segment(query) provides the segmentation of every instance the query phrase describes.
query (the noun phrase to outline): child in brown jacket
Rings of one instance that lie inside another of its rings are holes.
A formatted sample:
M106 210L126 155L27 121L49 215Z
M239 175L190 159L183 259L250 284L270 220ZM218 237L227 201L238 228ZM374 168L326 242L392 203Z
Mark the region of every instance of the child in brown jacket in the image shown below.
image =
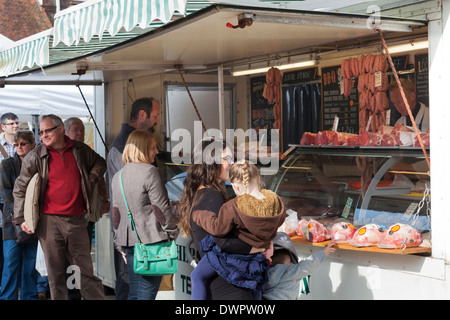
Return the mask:
M221 237L232 231L238 238L255 248L268 249L277 233L277 229L285 220L286 212L283 202L280 197L271 191L260 188L260 177L258 168L248 160L233 164L230 170L230 181L237 196L223 205L217 217L213 212L201 210L193 212L192 220L210 234L200 242L201 248L205 255L191 274L192 292L192 300L206 299L206 291L205 282L213 276L217 274L232 284L253 290L255 299L260 299L263 286L268 281L267 272L269 268L268 259L262 254L254 254L244 255L231 253L223 251L215 244L212 236Z

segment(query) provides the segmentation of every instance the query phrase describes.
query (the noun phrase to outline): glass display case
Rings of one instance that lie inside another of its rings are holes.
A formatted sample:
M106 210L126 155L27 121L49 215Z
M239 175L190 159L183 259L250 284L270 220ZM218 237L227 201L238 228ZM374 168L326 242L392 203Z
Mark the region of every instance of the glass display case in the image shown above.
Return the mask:
M327 226L338 220L346 219L357 228L370 223L374 223L388 227L393 224L400 223L410 225L417 229L424 235L424 240L429 235L431 214L430 191L430 178L424 154L420 148L382 147L318 147L295 145L277 173L268 183L268 187L282 197L287 209L297 212L298 219L313 218Z

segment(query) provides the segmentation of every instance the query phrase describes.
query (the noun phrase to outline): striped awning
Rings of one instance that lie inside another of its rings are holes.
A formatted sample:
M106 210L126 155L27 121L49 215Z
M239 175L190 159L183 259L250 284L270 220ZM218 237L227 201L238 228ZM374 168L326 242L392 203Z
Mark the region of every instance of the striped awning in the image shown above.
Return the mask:
M52 30L50 29L34 35L13 43L13 44L2 51L0 51L0 76L7 76L23 70L27 68L47 66L49 62L49 40Z
M54 28L42 32L14 43L8 47L0 49L0 77L6 77L17 73L63 62L75 58L84 56L133 38L162 26L174 19L177 14L181 17L213 4L206 0L90 0L83 3L61 11L55 15Z
M57 46L61 41L67 46L78 45L81 39L88 44L94 36L98 36L101 40L104 33L107 32L112 36L116 36L122 28L127 32L131 31L133 28L138 27L145 29L151 25L154 21L159 21L164 24L170 21L176 12L184 17L186 6L186 0L91 0L84 3L62 11L55 15L54 30L53 47Z

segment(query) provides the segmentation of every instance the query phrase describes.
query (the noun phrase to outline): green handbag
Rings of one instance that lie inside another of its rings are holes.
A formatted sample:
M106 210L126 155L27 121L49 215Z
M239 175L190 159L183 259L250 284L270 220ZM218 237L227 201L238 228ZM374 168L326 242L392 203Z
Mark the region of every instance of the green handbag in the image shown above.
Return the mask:
M126 200L122 183L122 171L121 169L119 178L121 190L127 211L127 214L130 220L130 227L135 232L138 243L135 243L134 250L133 269L136 274L151 276L162 276L176 273L178 265L178 253L176 244L174 240L165 240L160 242L149 244L144 244L141 242L136 230L133 219Z

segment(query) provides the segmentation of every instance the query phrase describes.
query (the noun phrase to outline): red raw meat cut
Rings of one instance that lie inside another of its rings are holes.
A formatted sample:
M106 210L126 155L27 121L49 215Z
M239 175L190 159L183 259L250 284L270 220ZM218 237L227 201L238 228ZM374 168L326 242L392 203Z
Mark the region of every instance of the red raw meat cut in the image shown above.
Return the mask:
M336 132L334 136L333 135L332 145L335 146L355 146L359 144L359 138L357 134L344 133L340 132Z
M420 245L423 241L423 237L421 233L416 229L411 226L404 224L399 223L389 227L383 235L378 243L378 247L383 248L395 248L416 247Z
M296 229L296 234L301 237L305 237L306 230L309 223L307 220L303 219L301 219Z
M359 136L359 145L362 146L380 146L381 144L382 139L382 135L377 133L363 131Z
M328 145L332 143L333 139L333 137L336 133L337 132L326 130L328 131L323 131L318 133L317 136L318 134L319 145Z
M308 241L315 242L321 242L327 240L331 238L330 234L327 228L316 220L314 219L310 219L306 229L305 236Z
M398 132L414 132L414 129L410 127L405 126L397 123L397 124L394 125L392 132L392 134L396 134Z
M396 140L394 135L390 134L383 134L381 142L382 147L383 146L395 146L397 145Z
M340 243L347 242L351 240L356 230L354 226L351 224L347 222L339 222L334 224L333 224L330 230L331 240L335 241L336 243Z
M429 147L430 145L430 138L429 133L420 133L420 136L425 147ZM419 141L417 135L416 135L414 139L414 146L416 147L420 147Z
M373 246L377 245L382 236L386 231L386 230L379 225L373 224L367 224L360 228L355 232L351 241L351 245L358 247Z
M394 127L393 126L389 126L383 125L379 127L377 133L384 134L393 134Z
M301 145L314 145L315 143L315 138L317 134L309 132L304 132L304 133L301 139L300 144Z

